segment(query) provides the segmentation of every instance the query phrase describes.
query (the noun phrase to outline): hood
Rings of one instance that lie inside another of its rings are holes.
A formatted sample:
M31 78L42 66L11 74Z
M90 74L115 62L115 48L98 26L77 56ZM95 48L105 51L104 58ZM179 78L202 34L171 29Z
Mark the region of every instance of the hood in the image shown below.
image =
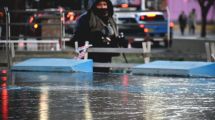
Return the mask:
M108 5L108 10L109 16L113 16L113 5L111 1L109 0L89 0L88 5L88 9L94 11L96 8L96 4L101 1L106 1Z

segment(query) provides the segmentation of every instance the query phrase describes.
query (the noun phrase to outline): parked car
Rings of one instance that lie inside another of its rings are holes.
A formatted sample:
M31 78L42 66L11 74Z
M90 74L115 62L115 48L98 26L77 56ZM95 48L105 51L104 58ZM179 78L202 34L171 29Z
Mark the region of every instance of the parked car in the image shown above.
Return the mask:
M119 26L119 31L124 33L128 38L129 39L133 38L132 43L133 47L141 47L141 46L140 42L145 41L152 41L153 44L156 45L161 43L162 44L166 47L171 45L173 31L172 26L173 28L173 23L170 23L166 17L163 11L149 11L133 12L129 12L117 11L119 12L115 12L115 14L118 26Z

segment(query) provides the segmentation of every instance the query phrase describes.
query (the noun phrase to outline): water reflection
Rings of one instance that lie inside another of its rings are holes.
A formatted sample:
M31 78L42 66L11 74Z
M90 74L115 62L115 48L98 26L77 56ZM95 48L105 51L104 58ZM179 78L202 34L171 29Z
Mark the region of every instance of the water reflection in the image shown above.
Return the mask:
M27 73L19 72L17 73L13 73L13 79L8 82L8 86L4 89L6 87L1 86L2 99L1 97L2 118L16 120L26 120L30 119L41 120L58 120L62 119L68 120L72 119L77 120L104 120L134 119L147 120L176 119L193 119L197 120L208 119L215 119L214 115L215 113L215 79L211 78L206 79L204 78L180 78L164 77L142 76L107 74L96 74L88 73L90 74L76 73L35 73L31 72ZM5 95L7 96L5 100Z
M89 100L89 98L88 94L85 94L84 101L84 114L85 120L93 120L92 111L91 110L91 106Z
M8 120L8 94L7 85L4 81L1 85L1 89L2 87L1 92L1 102L2 100L1 104L1 108L2 114L1 112L2 116L2 120Z
M47 86L43 87L41 87L39 102L39 120L49 120L49 87Z

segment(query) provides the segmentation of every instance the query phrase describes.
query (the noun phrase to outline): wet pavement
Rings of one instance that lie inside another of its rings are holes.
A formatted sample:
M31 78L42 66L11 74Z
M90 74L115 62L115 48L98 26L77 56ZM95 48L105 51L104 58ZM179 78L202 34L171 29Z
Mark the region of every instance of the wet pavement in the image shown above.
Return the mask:
M6 83L2 83L0 89L0 107L1 111L0 116L2 120L215 120L215 78L194 78L172 77L166 77L144 76L137 75L117 74L84 73L57 73L35 72L16 72L11 74L10 78Z

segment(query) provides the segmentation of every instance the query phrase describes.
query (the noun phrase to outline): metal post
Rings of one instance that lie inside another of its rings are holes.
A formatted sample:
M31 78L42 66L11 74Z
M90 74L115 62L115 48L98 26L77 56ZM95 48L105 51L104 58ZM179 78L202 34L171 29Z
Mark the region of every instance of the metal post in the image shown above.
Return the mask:
M61 31L62 35L61 37L63 44L62 42L63 46L63 49L65 49L65 41L63 39L65 36L65 24L66 26L65 21L65 12L63 12L62 15L63 15L62 28L62 33Z
M151 53L151 42L142 42L142 44L143 54L147 54ZM150 61L150 57L148 56L144 56L144 63L149 63Z
M141 11L146 10L146 1L145 0L141 0Z
M0 37L1 39L2 31L2 27L0 25Z
M11 52L12 54L11 47L9 40L10 42L10 14L7 7L5 7L4 10L5 10L6 18L6 39L8 42L6 44L6 52L8 64L7 68L8 66L8 69L10 69L12 65L12 59Z
M207 42L205 44L206 53L207 57L207 61L210 62L212 61L211 58L210 43L208 42Z
M10 68L13 64L13 59L15 56L15 52L14 43L9 42L11 43L9 43L10 55ZM11 38L11 25L10 14L8 10L8 39L10 42Z
M63 32L64 20L64 13L62 12L60 12L60 36L59 40L60 46L61 49L65 47L63 44L63 40L62 42L63 38L62 40L63 36ZM62 20L62 18L63 18L63 19Z
M170 12L168 6L166 7L167 13L167 19L168 17L167 22L167 38L168 46L166 47L170 47Z
M86 52L84 56L84 60L88 59L88 53L86 48L86 51L84 52ZM89 46L89 41L85 41L85 46Z
M212 62L215 62L215 43L213 42L212 41L210 45L211 49L211 56Z

